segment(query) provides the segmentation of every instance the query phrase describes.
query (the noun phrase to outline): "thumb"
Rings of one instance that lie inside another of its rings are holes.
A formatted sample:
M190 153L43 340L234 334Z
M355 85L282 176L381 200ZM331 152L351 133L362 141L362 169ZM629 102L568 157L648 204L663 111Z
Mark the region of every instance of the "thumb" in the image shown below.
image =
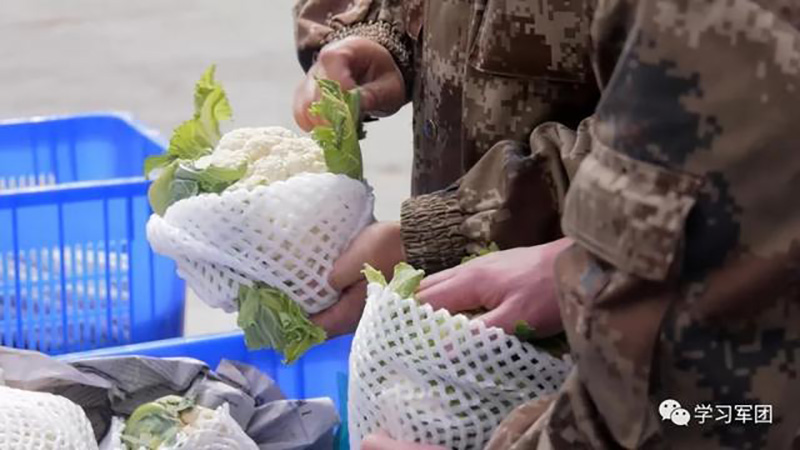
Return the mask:
M311 321L325 330L330 338L354 332L357 326L365 306L366 292L366 280L363 280L345 289L339 301L327 309L310 317Z
M305 131L311 131L315 126L324 124L324 120L320 117L312 116L309 111L310 106L320 98L317 79L329 79L339 82L343 90L353 89L356 85L353 77L350 59L344 51L333 49L324 48L320 53L318 60L311 69L295 91L293 105L293 112L295 120L299 127Z

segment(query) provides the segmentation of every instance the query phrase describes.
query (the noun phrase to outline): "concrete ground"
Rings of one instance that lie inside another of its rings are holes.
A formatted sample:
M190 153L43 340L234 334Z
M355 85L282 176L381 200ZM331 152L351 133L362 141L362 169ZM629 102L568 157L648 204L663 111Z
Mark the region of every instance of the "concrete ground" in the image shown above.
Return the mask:
M127 111L168 137L173 128L191 114L193 83L207 66L213 63L218 65L218 77L227 88L236 118L235 126L280 125L295 129L291 114L292 92L303 74L294 56L291 12L292 0L69 0L0 0L0 119L109 110ZM380 220L398 219L400 202L409 195L411 156L410 110L406 108L394 117L369 126L367 142L363 144L367 177L376 190L376 214ZM189 294L187 304L185 334L192 335L235 329L235 317L209 308Z

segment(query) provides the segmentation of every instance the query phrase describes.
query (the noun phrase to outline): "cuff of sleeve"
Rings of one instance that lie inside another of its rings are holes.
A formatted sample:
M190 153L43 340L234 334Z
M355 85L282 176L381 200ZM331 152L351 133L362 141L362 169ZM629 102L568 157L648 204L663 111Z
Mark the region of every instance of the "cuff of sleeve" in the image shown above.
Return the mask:
M467 254L466 249L469 239L459 230L464 221L464 216L460 209L457 198L457 191L432 194L428 194L410 198L403 203L401 211L401 232L406 254L407 262L417 268L422 269L431 274L458 265Z
M359 23L342 27L329 34L325 40L324 44L344 39L351 36L356 36L369 39L381 45L391 53L407 83L411 78L411 52L408 41L391 23L384 21L375 21L371 22Z

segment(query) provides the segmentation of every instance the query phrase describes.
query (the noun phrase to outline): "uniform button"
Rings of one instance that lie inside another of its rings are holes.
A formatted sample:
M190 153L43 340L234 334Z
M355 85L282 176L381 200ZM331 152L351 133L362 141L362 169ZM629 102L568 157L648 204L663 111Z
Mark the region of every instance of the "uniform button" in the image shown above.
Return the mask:
M432 119L427 119L423 127L423 134L426 138L431 139L435 139L437 135L437 125Z

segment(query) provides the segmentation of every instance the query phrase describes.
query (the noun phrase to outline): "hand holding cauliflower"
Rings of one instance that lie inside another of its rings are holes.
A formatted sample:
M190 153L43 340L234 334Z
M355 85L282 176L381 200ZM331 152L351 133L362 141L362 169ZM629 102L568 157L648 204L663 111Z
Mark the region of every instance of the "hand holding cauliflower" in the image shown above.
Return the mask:
M322 99L311 108L329 124L315 129L311 139L279 127L241 128L221 136L219 122L231 118L231 109L224 91L214 79L213 67L205 73L196 86L194 117L177 128L166 154L149 159L144 171L157 176L148 193L154 213L148 224L148 238L155 251L176 259L179 273L204 302L230 312L239 310L238 322L251 348L271 347L283 353L287 361L293 361L312 346L325 340L325 332L308 320L307 315L319 312L338 301L338 294L328 283L328 276L337 257L360 230L373 221L371 189L363 182L359 139L361 135L357 93L342 92L337 83L320 80Z

